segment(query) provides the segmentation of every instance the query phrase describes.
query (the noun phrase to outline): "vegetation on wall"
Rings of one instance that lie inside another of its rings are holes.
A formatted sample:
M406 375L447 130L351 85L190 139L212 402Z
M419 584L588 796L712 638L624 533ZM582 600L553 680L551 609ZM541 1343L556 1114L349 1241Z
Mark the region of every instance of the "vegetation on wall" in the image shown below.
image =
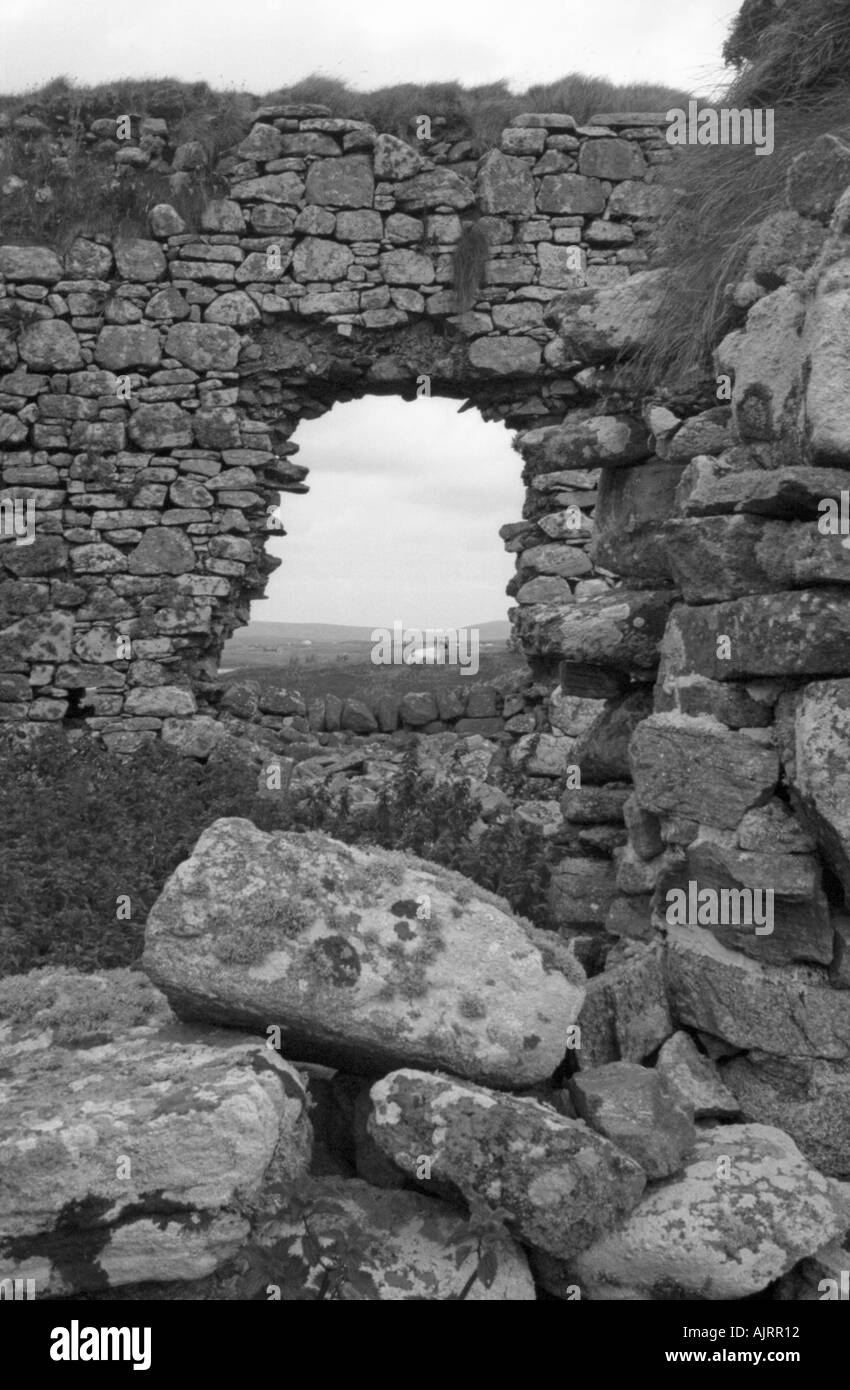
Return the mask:
M672 211L657 230L655 262L671 271L647 349L635 360L636 382L646 390L660 383L673 387L710 373L710 354L721 338L741 321L742 313L731 302L726 287L742 279L757 229L766 217L784 207L788 167L821 135L829 132L850 142L850 5L841 0L747 0L733 24L723 55L740 70L717 105L735 108L770 107L774 112L775 147L772 155L759 157L750 146L685 146L665 177L675 191Z

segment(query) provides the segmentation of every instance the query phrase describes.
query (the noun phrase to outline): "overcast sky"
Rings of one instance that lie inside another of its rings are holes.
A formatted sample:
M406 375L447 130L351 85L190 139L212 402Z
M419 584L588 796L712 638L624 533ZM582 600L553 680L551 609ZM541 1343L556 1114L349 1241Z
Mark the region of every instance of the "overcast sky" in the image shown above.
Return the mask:
M0 91L20 91L61 74L83 83L127 76L169 76L262 93L320 70L362 89L406 81L460 80L468 85L506 78L515 92L577 70L619 82L652 81L708 93L723 79L720 48L739 0L520 0L299 0L157 0L132 5L119 0L0 0ZM253 616L266 620L442 626L504 618L508 602L503 589L514 568L497 535L498 526L521 515L520 461L503 426L485 425L474 410L458 416L456 401L366 398L300 427L298 460L310 468L310 495L283 499L287 537L269 543L285 562L270 580L267 600L252 605Z

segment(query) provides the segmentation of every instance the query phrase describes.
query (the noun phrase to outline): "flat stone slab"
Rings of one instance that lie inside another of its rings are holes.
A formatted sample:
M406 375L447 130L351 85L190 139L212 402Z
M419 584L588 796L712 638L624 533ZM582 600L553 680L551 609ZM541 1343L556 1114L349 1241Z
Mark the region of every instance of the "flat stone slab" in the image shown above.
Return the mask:
M619 590L572 605L530 605L523 608L517 618L517 632L524 644L541 655L558 657L570 665L589 666L610 670L650 674L658 664L659 645L672 599L671 592L649 590L633 591Z
M671 614L662 649L662 668L671 666L674 673L698 674L723 683L767 677L822 677L850 675L850 605L846 588L826 586L819 588L759 594L698 608L679 605ZM719 645L719 636L729 640Z
M6 1064L0 1083L0 1162L4 1175L0 1205L0 1267L8 1277L35 1279L37 1296L82 1293L130 1284L192 1280L210 1273L232 1258L246 1238L266 1183L292 1183L306 1173L313 1145L306 1091L298 1072L259 1039L177 1024L150 984L124 969L89 977L69 971L35 971L0 983L0 1045Z
M217 820L200 838L191 856L172 874L147 919L144 966L180 1016L260 1031L279 1025L285 1056L369 1073L403 1064L440 1068L511 1089L547 1078L564 1057L567 1029L576 1021L584 998L583 973L563 944L512 915L506 903L450 870L404 854L346 846L322 834L264 833L244 819Z
M779 780L779 758L775 749L766 747L741 733L731 731L709 716L690 716L672 713L651 715L637 726L631 740L630 755L636 796L641 807L658 815L685 817L718 828L735 829L745 812L769 800Z

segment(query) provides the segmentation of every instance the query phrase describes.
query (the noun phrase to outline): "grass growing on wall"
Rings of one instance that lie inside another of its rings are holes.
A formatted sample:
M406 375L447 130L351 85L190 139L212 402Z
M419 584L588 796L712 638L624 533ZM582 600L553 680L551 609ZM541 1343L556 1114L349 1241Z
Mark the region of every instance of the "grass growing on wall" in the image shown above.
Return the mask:
M759 156L748 146L687 146L663 177L675 190L672 211L657 232L655 261L671 272L648 345L635 360L636 379L646 390L661 382L671 387L710 373L710 352L743 315L732 306L726 287L741 279L757 229L767 216L784 208L788 167L821 135L829 132L850 142L850 5L844 0L755 0L741 8L723 53L740 67L739 75L717 105L737 108L766 107L774 109L775 149L771 155Z

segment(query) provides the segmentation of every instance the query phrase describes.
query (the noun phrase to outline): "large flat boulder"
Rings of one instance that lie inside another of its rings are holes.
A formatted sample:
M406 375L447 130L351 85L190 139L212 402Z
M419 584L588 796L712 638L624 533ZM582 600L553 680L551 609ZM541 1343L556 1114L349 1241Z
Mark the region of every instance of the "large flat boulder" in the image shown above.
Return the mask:
M210 1274L234 1256L248 1235L253 1214L266 1203L268 1185L294 1183L307 1171L313 1142L303 1081L295 1070L259 1039L176 1024L161 995L139 974L122 969L91 977L64 970L45 970L6 979L0 986L0 1044L6 1064L0 1083L0 1161L4 1174L0 1204L0 1265L11 1277L35 1279L37 1295L70 1295L150 1282L186 1281Z
M583 973L564 946L512 915L506 903L445 868L394 852L346 846L322 834L264 833L244 819L216 820L168 881L147 919L144 966L180 1016L260 1031L279 1024L286 1056L369 1073L402 1064L440 1068L501 1086L517 1088L547 1078L564 1057L567 1029L576 1022L584 996Z
M409 1176L415 1176L419 1156L429 1158L431 1179L472 1203L475 1198L508 1212L511 1226L522 1241L561 1258L570 1258L630 1212L642 1194L647 1178L638 1164L580 1121L572 1120L532 1099L512 1097L440 1076L404 1069L391 1074L373 1086L369 1131L380 1148Z

